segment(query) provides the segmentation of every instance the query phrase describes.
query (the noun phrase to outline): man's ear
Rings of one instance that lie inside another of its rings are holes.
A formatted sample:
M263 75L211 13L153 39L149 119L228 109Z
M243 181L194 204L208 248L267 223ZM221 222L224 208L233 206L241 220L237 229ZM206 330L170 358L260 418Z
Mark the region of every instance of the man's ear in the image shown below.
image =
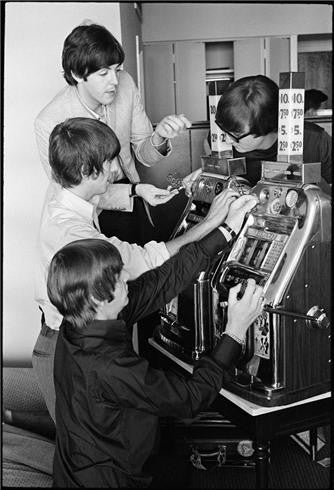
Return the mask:
M74 80L78 83L82 83L84 81L83 78L82 78L77 75L71 70L71 74Z

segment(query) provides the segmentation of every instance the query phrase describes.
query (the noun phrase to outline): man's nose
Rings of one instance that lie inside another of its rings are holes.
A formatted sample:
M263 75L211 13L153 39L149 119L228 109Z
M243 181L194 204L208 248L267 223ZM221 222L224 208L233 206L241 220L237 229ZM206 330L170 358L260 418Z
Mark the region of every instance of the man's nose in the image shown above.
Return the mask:
M117 85L118 84L118 80L117 73L114 69L110 69L108 75L108 81L112 83L113 85Z

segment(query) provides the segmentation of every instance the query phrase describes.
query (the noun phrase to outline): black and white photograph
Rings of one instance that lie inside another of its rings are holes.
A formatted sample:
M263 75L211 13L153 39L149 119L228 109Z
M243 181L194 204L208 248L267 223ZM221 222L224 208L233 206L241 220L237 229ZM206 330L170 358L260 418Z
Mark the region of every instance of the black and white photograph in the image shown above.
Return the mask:
M244 1L216 2L1 1L2 46L2 488L81 488L330 489L334 481L331 459L332 185L332 73L333 1Z

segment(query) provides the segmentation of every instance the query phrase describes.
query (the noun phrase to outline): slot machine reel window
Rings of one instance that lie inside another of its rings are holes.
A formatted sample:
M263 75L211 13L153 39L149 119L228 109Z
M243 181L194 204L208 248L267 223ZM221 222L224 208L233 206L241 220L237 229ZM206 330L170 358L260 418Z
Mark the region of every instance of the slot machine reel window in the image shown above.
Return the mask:
M246 239L238 259L237 259L240 264L245 265L255 270L262 270L271 272L275 266L281 254L289 235L287 235L250 227L245 237Z

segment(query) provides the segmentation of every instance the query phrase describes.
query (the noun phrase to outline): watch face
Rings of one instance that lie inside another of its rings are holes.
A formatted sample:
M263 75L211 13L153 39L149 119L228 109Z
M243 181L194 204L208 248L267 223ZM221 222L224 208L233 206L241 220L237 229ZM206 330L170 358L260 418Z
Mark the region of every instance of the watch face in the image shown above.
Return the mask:
M286 200L285 201L287 206L290 208L294 207L296 205L298 198L298 192L295 190L291 190L287 193L286 198Z

